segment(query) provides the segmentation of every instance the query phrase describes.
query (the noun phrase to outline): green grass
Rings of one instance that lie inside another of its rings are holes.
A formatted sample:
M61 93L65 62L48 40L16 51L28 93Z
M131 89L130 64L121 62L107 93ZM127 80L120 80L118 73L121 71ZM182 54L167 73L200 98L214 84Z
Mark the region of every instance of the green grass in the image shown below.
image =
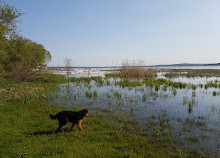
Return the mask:
M1 94L0 107L1 111L0 118L0 157L68 157L131 157L150 157L154 158L167 157L181 157L181 155L185 155L188 157L206 157L202 154L194 150L182 149L178 148L175 144L175 141L169 136L161 137L161 130L155 130L155 134L150 134L146 128L140 126L137 122L129 120L126 116L105 111L105 109L93 109L89 108L90 116L85 118L82 123L83 131L76 130L70 133L71 124L67 124L64 128L63 132L56 132L57 126L58 124L56 120L51 120L48 114L54 114L62 110L80 110L85 107L75 106L71 108L62 106L55 103L51 103L47 100L48 96L53 94L57 90L58 84L50 83L53 82L49 79L47 83L43 82L14 82L0 77L0 80L4 82L3 87L7 91ZM13 99L10 101L4 100L8 95L12 96L17 91L19 91L18 95L20 99ZM164 126L166 122L165 116L160 118L160 122ZM23 102L25 97L27 101ZM28 95L32 96L27 98ZM29 93L28 89L31 89ZM24 90L24 93L20 93Z
M156 135L153 137L149 135L140 128L133 124L128 122L118 122L116 117L112 114L97 111L91 112L89 117L84 119L82 124L83 130L82 132L77 129L73 132L70 132L70 128L71 124L64 126L64 131L59 133L56 132L57 125L57 121L51 120L49 117L50 112L54 114L60 110L64 110L67 108L61 106L49 105L47 103L37 102L24 106L17 104L11 104L7 103L0 107L4 108L0 117L1 122L0 127L0 143L0 157L178 157L179 155L177 148L172 141L165 141L158 139ZM76 107L72 110L77 110L81 109L80 107ZM188 156L191 154L184 151ZM198 158L199 154L197 154Z

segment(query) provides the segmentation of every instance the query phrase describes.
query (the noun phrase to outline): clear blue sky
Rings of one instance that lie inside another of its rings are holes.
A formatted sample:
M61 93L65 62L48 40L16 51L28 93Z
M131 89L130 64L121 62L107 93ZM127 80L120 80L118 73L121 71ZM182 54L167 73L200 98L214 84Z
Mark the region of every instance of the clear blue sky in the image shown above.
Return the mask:
M63 59L66 57L72 59L74 66L104 66L119 65L125 59L142 59L148 64L163 64L186 63L213 63L220 62L220 0L63 0L4 0L8 3L13 5L20 10L25 13L21 18L21 22L19 26L22 35L44 45L52 54L52 62L48 65L52 66L63 65Z

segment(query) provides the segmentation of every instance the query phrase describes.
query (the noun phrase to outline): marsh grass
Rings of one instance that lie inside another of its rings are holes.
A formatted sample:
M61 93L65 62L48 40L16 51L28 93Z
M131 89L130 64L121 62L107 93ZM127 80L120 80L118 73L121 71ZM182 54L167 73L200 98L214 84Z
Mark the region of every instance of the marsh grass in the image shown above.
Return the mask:
M130 104L129 107L131 111L135 110L136 108L137 107L133 104Z
M188 106L190 109L193 108L194 105L193 102L189 101L188 104Z
M220 70L216 69L164 69L166 70L161 70L166 72L165 77L171 78L182 77L186 77L190 78L197 77L220 77Z
M215 91L213 91L213 96L215 96L219 94Z
M114 95L117 99L121 99L122 97L122 93L118 91L114 91L113 93Z
M85 93L87 98L92 98L93 94L92 92L85 91L87 92Z
M192 135L191 135L186 139L190 142L199 142L199 138Z
M103 77L78 77L80 78L76 77L71 77L69 80L74 83L74 82L78 83L82 82L91 83L89 82L94 81L100 85L103 85L104 83L103 79L101 78Z

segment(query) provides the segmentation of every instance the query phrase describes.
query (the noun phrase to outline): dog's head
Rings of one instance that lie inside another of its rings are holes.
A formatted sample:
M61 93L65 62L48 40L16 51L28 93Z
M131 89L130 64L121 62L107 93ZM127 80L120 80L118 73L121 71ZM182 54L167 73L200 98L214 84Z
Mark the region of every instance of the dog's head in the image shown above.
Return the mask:
M89 112L88 109L84 108L86 109L83 109L82 111L84 115L84 116L88 117L89 116Z

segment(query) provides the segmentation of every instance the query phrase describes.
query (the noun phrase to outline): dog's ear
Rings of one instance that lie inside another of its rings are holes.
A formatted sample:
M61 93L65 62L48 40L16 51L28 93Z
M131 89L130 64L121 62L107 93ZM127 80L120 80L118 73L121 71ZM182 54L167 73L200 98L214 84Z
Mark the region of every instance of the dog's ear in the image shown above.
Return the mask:
M87 108L84 108L83 110L86 117L90 116L89 115L89 112Z

